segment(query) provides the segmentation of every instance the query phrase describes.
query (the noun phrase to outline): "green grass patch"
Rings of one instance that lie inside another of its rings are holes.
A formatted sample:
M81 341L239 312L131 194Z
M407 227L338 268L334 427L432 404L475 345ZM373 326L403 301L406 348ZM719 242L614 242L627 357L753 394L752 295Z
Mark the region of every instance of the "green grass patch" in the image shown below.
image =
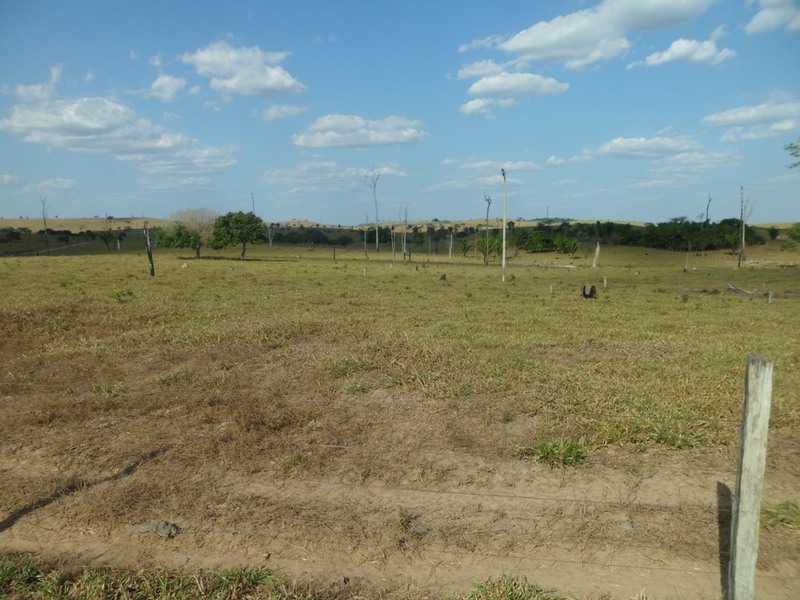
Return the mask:
M572 440L550 440L541 443L533 447L518 447L514 453L515 458L521 459L528 458L536 458L541 461L552 466L572 466L582 464L587 458L585 445L580 442Z
M558 593L554 590L549 590L530 583L526 579L504 575L476 585L466 598L470 600L575 600L575 596L569 596Z
M283 578L265 566L233 567L214 572L183 573L164 571L138 571L104 568L63 568L45 565L27 557L9 556L0 559L0 597L16 600L32 598L51 598L61 600L75 600L93 598L135 598L139 600L195 600L203 598L218 600L342 600L358 598L401 597L411 599L415 597L406 592L367 588L358 583L346 580L336 583L303 584ZM468 594L449 597L445 600L576 600L575 596L567 595L532 584L525 579L506 575L476 584ZM436 596L424 595L430 600L435 600Z
M785 527L793 529L800 529L800 503L793 501L785 501L771 508L766 508L762 510L762 524L767 529L771 529L777 527Z

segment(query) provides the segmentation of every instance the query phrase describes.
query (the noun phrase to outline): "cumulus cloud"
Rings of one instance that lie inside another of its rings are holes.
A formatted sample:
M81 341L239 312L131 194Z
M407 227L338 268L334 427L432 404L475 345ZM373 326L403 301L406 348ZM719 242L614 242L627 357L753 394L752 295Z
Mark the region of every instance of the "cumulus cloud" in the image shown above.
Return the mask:
M283 105L275 104L264 109L261 114L263 119L268 122L279 120L302 113L308 110L308 107L296 105Z
M0 173L0 185L13 185L19 182L20 180L19 176L4 173Z
M724 127L728 129L722 136L722 141L734 141L770 138L779 136L800 127L800 102L792 102L774 103L770 102L758 105L744 106L709 115L703 118L703 122L714 127Z
M294 168L273 170L265 174L265 179L271 183L288 185L291 192L323 192L340 191L363 188L364 178L372 175L372 167L366 167L344 166L334 161L312 161L301 164ZM405 177L406 173L396 165L382 165L374 167L381 176Z
M467 79L479 77L483 77L501 74L504 70L503 66L491 60L480 60L464 66L458 71L458 79Z
M593 63L618 57L626 52L630 45L620 29L612 22L599 18L598 9L585 9L547 21L539 22L524 30L498 45L498 49L518 55L525 63L542 60L560 63L572 69L584 67Z
M739 155L732 151L703 152L701 151L686 151L668 157L660 164L659 173L667 173L684 174L710 171L735 164L740 161Z
M24 102L40 102L50 99L53 95L62 75L63 65L55 65L50 68L50 78L48 82L28 85L17 85L15 89L16 94L19 99Z
M491 110L492 107L497 106L506 108L514 104L514 100L512 99L477 98L467 102L460 107L461 112L466 115L483 115L489 117L492 115Z
M539 22L513 35L494 35L460 46L459 52L475 50L499 50L512 55L512 59L501 65L492 60L479 60L462 67L457 74L459 79L478 78L469 88L470 95L478 97L460 106L461 113L492 117L492 108L499 106L498 100L526 96L559 94L568 91L570 84L525 71L534 62L550 62L563 65L570 69L579 69L624 56L633 45L627 36L632 32L656 31L686 22L702 14L713 4L722 0L602 0L598 5ZM705 42L679 40L667 51L649 58L650 63L657 64L679 59L717 64L735 55L729 50L716 48L716 40ZM505 102L504 107L514 103Z
M536 170L540 169L541 165L532 161L501 161L481 159L467 159L460 164L461 168L473 170L477 170L494 171L498 172L502 169L508 172Z
M463 51L479 48L496 48L516 56L520 65L538 61L548 61L562 64L571 69L578 69L622 56L632 47L627 35L631 32L655 31L678 25L700 15L719 0L604 0L595 6L556 17L548 21L541 21L509 37L493 36L464 45L459 49Z
M168 176L202 175L229 168L236 163L231 147L202 146L198 141L183 134L167 130L138 115L127 106L103 97L85 97L68 100L50 100L35 104L26 103L13 106L8 117L0 120L0 130L20 135L24 141L51 147L62 147L71 151L106 155L122 161L135 161L144 173Z
M792 0L749 0L748 4L756 3L761 8L746 26L745 31L749 34L761 34L783 29L792 32L800 31L800 10Z
M685 39L679 39L673 42L668 50L652 54L643 60L632 63L627 66L628 70L637 66L656 66L675 61L684 61L699 64L718 65L727 60L736 56L735 51L728 49L719 49L716 42L721 35L722 29L717 29L709 40L701 41Z
M304 131L292 136L293 143L298 146L311 147L361 147L411 143L419 142L428 136L423 129L421 121L408 119L397 116L390 116L376 120L368 120L356 115L330 114L318 118Z
M631 138L617 137L598 148L600 154L625 158L655 158L664 157L694 150L700 147L698 143L686 136L658 136L651 138L635 137Z
M492 117L492 107L506 108L514 105L516 98L534 96L553 95L565 92L569 89L569 84L536 74L518 72L513 74L503 71L496 74L488 75L479 79L470 86L468 91L470 95L479 97L467 102L460 107L461 112L466 115L480 115Z
M193 65L197 73L210 78L210 87L224 95L229 96L234 94L264 96L286 93L299 93L307 88L280 65L289 56L289 52L268 52L261 50L258 46L234 48L224 41L218 41L193 53L185 53L180 57L183 62Z
M186 79L179 78L164 74L160 74L155 81L151 84L150 95L166 102L172 101L179 91L186 86Z
M531 73L503 73L481 78L470 86L469 91L470 95L484 97L515 97L537 95L553 95L565 92L569 89L569 84L558 81L554 79Z
M76 183L74 179L68 178L49 178L38 183L36 187L41 190L46 191L65 191L74 189Z

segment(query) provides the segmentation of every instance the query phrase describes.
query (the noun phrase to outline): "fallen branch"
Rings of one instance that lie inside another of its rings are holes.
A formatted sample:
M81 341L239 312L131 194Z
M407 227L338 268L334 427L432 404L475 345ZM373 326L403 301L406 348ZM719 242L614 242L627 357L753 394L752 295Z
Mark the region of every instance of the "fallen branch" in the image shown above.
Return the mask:
M738 287L732 284L727 284L728 288L739 293L742 293L750 296L755 295L759 293L757 289L750 291Z

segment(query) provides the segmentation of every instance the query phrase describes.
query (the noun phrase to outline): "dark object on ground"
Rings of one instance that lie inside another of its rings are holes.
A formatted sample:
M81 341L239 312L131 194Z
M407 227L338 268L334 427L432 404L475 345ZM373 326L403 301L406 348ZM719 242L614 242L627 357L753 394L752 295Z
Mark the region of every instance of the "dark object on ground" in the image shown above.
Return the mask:
M143 533L153 531L162 537L169 539L180 533L180 528L175 524L159 519L150 522L127 527L126 531L130 533Z

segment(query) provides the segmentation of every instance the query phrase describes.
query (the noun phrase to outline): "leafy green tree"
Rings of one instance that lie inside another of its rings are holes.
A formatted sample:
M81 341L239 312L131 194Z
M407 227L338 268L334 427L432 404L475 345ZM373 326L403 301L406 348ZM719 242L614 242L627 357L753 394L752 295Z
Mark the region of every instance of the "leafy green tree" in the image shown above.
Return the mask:
M265 239L266 233L266 225L263 220L252 212L240 212L230 212L217 218L214 223L212 235L212 247L218 249L224 248L237 244L242 244L241 259L245 258L247 244Z
M788 144L784 147L789 153L793 157L796 159L800 159L800 137L797 142ZM800 160L796 160L796 161L786 166L791 169L794 168L800 168Z
M189 229L182 223L176 223L172 228L159 230L156 236L156 244L161 247L184 248L191 248L195 250L197 259L199 256L199 252L202 242L199 233Z
M458 238L457 247L459 252L461 253L462 257L466 257L468 252L472 249L472 242L469 238L465 237L460 237L462 238Z
M476 247L483 257L484 263L487 264L490 256L496 257L500 251L501 242L498 240L497 236L492 236L490 237L480 237L476 242Z
M558 234L553 237L553 245L558 253L572 255L578 250L579 245L577 240Z
M800 242L800 222L793 224L786 232L787 237L795 241Z
M105 245L108 251L112 250L111 249L111 244L113 241L113 233L109 230L105 230L98 233L97 236Z

